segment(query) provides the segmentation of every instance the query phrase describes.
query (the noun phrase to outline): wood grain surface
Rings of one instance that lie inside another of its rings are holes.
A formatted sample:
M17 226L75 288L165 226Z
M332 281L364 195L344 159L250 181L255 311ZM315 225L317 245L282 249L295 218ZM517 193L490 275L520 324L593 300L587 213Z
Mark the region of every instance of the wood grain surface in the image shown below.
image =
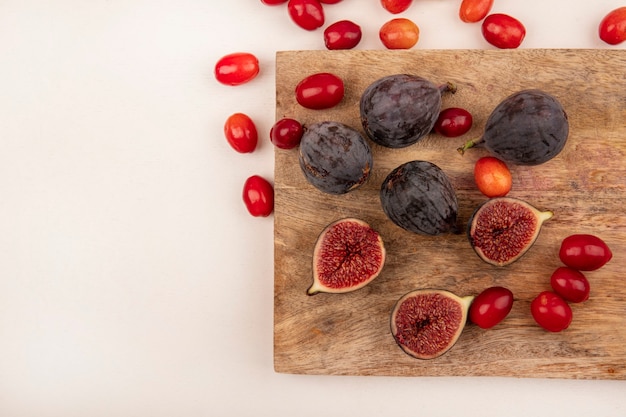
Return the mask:
M349 194L337 196L323 194L308 184L299 169L296 150L275 150L275 240L274 361L276 372L304 374L423 376L500 376L593 379L626 379L626 288L625 281L626 219L624 215L626 184L626 51L618 50L517 50L310 51L283 51L276 55L276 118L293 117L306 125L323 120L341 121L361 131L358 102L363 89L380 77L396 73L412 73L440 84L453 81L458 87L456 94L443 96L443 107L463 106L475 116L472 131L459 138L445 138L433 134L405 149L386 149L371 143L375 167L367 184ZM386 175L399 164L415 159L428 160L440 166L453 182L459 201L459 223L463 228L474 208L485 199L476 189L472 175L473 163L487 151L472 148L462 156L455 149L468 139L479 138L490 111L507 95L525 88L540 88L556 96L567 110L571 131L565 149L553 160L535 167L511 166L513 186L510 196L521 198L539 208L552 210L556 215L545 224L536 243L522 259L507 267L493 267L478 259L464 234L429 237L405 232L387 219L380 206L379 187ZM396 344L390 332L390 310L404 293L417 288L444 288L462 296L476 294L491 285L507 286L516 297L511 314L502 323L487 331L469 323L455 346L440 358L424 361L409 357ZM387 250L387 261L381 275L367 286L352 293L305 295L311 279L313 245L320 231L333 220L350 216L365 220L381 233ZM589 301L572 305L574 319L568 330L552 334L539 328L530 316L529 303L539 292L550 288L550 275L560 264L558 253L561 240L572 233L593 233L603 238L613 250L613 260L600 270L586 273L592 287ZM295 102L294 87L303 77L316 72L333 72L345 81L346 93L342 103L330 110L305 110Z

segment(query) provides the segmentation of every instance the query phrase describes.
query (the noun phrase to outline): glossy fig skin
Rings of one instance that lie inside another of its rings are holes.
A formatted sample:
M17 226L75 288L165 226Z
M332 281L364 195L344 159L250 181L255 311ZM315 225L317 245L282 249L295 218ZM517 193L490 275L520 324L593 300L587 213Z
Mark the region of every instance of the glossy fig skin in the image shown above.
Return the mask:
M454 188L445 173L436 165L430 162L416 160L407 162L397 167L386 177L381 186L380 199L383 210L390 220L403 229L414 233L433 236L448 233L455 233L459 232L457 224L458 202Z
M371 140L380 145L391 148L402 148L415 143L428 134L432 130L441 110L441 99L442 89L428 80L418 76L407 74L395 74L380 78L367 87L360 98L360 116L362 125L366 134ZM444 90L454 88L447 85Z
M325 121L306 126L300 142L299 151L299 163L302 171L308 182L321 191L330 194L344 194L357 188L364 184L369 178L373 164L373 158L370 146L362 135L356 130L349 126L339 122L331 121Z
M483 136L484 146L491 153L510 163L521 165L536 165L546 162L559 154L566 144L569 132L569 126L567 114L558 100L546 92L536 89L518 91L504 99L493 111L487 120Z

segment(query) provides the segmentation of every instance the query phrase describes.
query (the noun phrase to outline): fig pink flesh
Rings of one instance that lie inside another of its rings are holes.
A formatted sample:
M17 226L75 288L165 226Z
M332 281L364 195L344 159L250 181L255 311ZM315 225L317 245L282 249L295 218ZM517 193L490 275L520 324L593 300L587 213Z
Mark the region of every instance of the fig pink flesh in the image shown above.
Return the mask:
M377 275L381 269L385 256L378 233L364 223L353 221L340 221L328 228L320 238L316 249L315 260L315 274L320 284L331 289L349 288L357 286Z
M503 266L511 263L523 255L532 245L538 236L543 222L552 217L553 213L549 211L541 212L523 201L512 198L503 197L490 199L473 215L470 232L471 244L481 258L492 264Z
M430 359L441 355L453 346L461 333L465 324L470 298L462 299L443 291L417 291L406 296L400 300L393 313L392 326L393 335L399 345L409 354L421 359Z

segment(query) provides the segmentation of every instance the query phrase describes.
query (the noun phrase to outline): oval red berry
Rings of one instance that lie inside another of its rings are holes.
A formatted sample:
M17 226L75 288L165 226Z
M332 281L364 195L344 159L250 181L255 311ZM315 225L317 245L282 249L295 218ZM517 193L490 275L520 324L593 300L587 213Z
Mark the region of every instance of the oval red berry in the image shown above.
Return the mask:
M546 330L553 332L559 332L568 328L571 323L573 316L571 308L564 299L555 293L550 291L542 291L531 303L531 313L536 323Z
M289 118L284 118L277 121L270 130L270 140L277 148L284 149L291 149L297 147L301 140L303 133L303 126L297 120Z
M477 187L481 193L488 197L502 197L507 195L510 191L512 187L512 175L506 163L498 158L491 156L485 156L478 159L474 166L474 179Z
M612 259L612 252L606 243L599 237L589 234L576 234L566 237L562 242L559 251L560 260L567 266L582 271L591 271L596 270L603 266Z
M306 30L314 30L320 27L324 24L325 19L323 7L319 0L289 0L288 5L288 12L291 18L297 25Z
M601 21L599 25L599 36L601 40L611 45L616 45L626 41L626 6L611 10Z
M228 142L233 149L240 153L249 153L254 151L257 145L258 139L258 133L255 124L251 118L245 114L241 113L235 113L228 117L224 126L224 133Z
M255 55L245 52L238 52L236 53L228 54L219 59L215 66L214 74L218 82L227 85L234 86L246 83L256 77L259 72L259 62Z
M485 40L494 46L501 49L514 49L519 47L525 37L526 30L523 24L518 20L506 14L497 13L489 15L483 20L481 28Z
M485 18L491 9L493 5L494 0L462 0L459 10L459 16L462 21L468 23L473 23L478 22Z
M388 49L409 49L416 45L419 39L419 27L411 20L407 18L394 18L384 23L379 30L379 37L383 45Z
M393 14L398 14L403 12L407 10L412 4L413 0L381 0L381 4L384 9Z
M435 124L434 127L435 132L443 136L450 137L457 137L466 133L471 129L473 122L473 118L470 112L462 108L454 107L448 108L441 111Z
M569 302L578 303L585 301L589 298L590 290L590 286L589 282L583 273L572 268L566 267L558 267L553 273L550 280L553 290Z
M331 73L317 73L308 76L298 83L295 90L297 102L305 108L314 109L325 109L330 108L338 104L344 98L344 84L341 78Z
M512 308L514 300L513 293L507 288L498 286L494 286L484 290L477 296L473 300L469 310L469 317L471 321L483 329L487 329L493 327L502 321L510 312Z
M274 190L271 183L259 175L253 175L245 181L243 189L243 200L249 213L253 216L258 217L267 217L273 212L274 206Z
M342 20L329 25L324 31L324 39L326 48L330 50L340 50L351 49L357 46L362 37L362 32L360 26L353 22L348 20Z

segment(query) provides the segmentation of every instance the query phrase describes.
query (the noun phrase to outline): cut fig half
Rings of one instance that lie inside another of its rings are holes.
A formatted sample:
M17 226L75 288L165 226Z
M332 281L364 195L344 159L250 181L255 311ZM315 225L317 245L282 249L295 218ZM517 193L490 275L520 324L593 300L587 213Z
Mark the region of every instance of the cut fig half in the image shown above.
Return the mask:
M468 229L468 237L471 245L479 257L488 263L497 266L505 266L514 262L524 255L536 241L544 222L553 217L553 211L542 211L522 200L510 197L499 197L487 200L474 212L470 219Z
M452 348L459 338L467 322L468 310L474 298L473 296L460 297L450 291L438 289L419 289L407 293L396 302L391 315L391 332L396 342L405 353L418 359L432 359L442 355Z
M307 291L308 296L322 292L329 293L344 293L354 291L363 287L368 284L378 276L384 265L386 254L385 248L381 237L369 224L362 220L354 218L344 218L330 224L321 232L315 244L313 256L313 282Z

